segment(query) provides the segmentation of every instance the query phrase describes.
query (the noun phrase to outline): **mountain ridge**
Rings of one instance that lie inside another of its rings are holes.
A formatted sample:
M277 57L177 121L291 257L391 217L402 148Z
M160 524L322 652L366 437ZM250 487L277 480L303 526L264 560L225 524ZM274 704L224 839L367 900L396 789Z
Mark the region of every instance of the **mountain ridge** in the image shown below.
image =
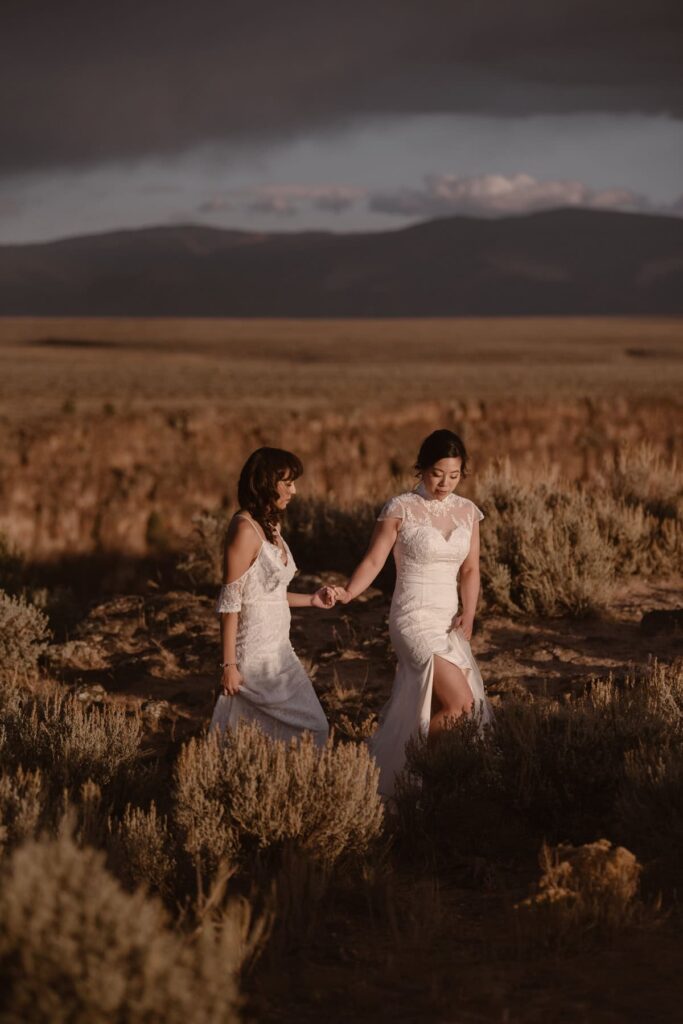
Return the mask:
M0 246L0 315L317 317L507 315L683 314L683 219L657 215L559 208L554 210L496 218L461 216L434 219L382 232L255 232L188 224L133 228L35 243Z

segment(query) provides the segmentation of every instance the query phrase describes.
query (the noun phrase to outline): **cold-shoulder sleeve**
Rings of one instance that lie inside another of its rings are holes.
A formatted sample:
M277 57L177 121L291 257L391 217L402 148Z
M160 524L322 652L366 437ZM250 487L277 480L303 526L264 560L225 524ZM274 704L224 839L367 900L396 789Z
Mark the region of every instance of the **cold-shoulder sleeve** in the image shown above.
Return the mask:
M392 518L400 519L402 522L405 517L405 510L400 497L393 497L383 506L378 516L378 521L381 521Z
M242 603L242 591L244 580L244 575L237 580L231 583L225 584L221 587L216 605L216 613L227 613L240 611Z

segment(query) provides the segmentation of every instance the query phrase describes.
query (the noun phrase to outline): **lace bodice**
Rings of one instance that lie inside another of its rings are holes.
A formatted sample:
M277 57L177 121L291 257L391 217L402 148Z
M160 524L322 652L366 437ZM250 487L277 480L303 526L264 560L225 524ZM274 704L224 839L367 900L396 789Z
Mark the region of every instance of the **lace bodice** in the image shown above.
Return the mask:
M287 556L287 563L283 563L279 546L264 539L256 559L240 578L221 587L215 610L220 613L239 612L244 605L250 605L270 599L281 600L297 569L291 552L283 538L283 543Z
M457 571L469 552L472 531L474 523L484 518L483 514L472 501L454 493L443 500L427 498L427 493L421 485L416 491L407 492L390 499L381 510L379 520L394 518L401 520L394 552L400 577L401 570L410 567L428 571L430 566L448 566L450 572Z

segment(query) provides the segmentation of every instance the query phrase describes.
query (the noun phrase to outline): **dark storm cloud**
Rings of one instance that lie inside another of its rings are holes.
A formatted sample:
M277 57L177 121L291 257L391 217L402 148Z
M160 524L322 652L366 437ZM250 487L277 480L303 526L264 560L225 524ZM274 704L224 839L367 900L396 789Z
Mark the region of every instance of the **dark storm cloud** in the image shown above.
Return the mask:
M221 0L119 0L105 5L94 0L4 0L0 17L0 171L7 172L176 152L204 142L224 142L240 147L339 127L362 115L437 113L482 113L498 115L600 111L683 114L683 92L680 72L681 20L679 0L415 0L350 0L345 4L323 0Z

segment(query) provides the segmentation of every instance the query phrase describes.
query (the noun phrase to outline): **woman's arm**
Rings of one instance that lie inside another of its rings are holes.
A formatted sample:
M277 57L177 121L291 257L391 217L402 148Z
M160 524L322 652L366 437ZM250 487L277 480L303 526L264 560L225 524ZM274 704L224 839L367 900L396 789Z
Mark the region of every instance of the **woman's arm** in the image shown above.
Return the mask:
M334 606L336 599L333 587L324 586L312 593L306 594L291 592L287 591L287 600L290 607L295 608L311 607L322 608L330 608Z
M460 586L461 608L453 623L454 628L459 627L467 640L471 639L480 587L480 578L479 557L480 551L479 524L475 520L472 530L469 552L462 564L460 571Z
M228 584L235 582L243 576L258 554L260 546L259 538L253 528L245 521L234 517L227 532L225 545L223 583ZM224 666L221 672L221 683L226 694L236 694L240 688L242 680L236 661L236 641L239 611L220 613L222 662Z
M385 564L386 560L396 541L401 520L397 518L387 518L377 523L371 537L368 549L366 554L355 570L344 588L335 588L337 598L344 604L361 594L375 579Z

